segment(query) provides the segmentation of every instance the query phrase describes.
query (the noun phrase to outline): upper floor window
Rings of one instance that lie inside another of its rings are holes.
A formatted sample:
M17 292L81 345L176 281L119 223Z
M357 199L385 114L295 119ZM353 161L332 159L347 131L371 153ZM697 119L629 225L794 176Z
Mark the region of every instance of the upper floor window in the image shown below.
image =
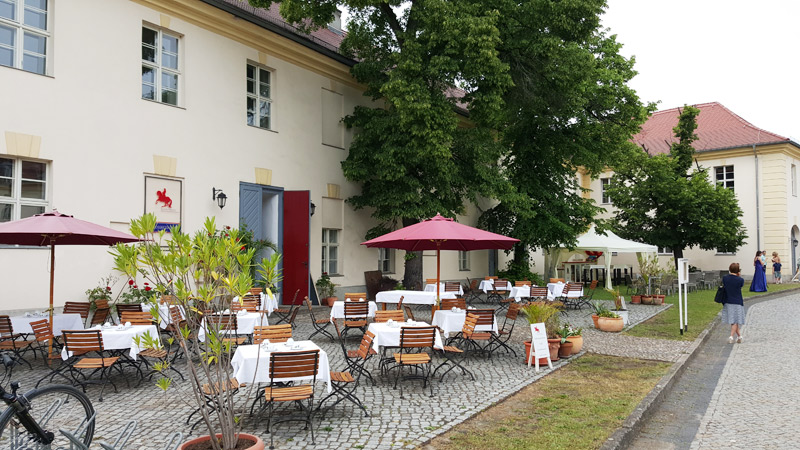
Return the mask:
M725 188L729 189L734 190L734 165L728 165L726 166L717 166L714 168L715 172L715 183Z
M0 223L29 217L44 212L47 206L47 167L45 163L1 157L0 162Z
M470 263L469 252L465 251L459 251L458 253L459 269L461 271L469 271L470 269Z
M600 179L601 183L601 200L602 204L611 204L611 200L607 193L607 189L609 188L610 184L610 178L602 178Z
M322 272L330 275L339 274L339 236L340 230L334 229L322 229Z
M791 167L791 191L793 196L797 196L797 182L796 165L792 164Z
M246 83L247 81L247 124L266 129L271 129L272 106L271 93L271 72L265 69L251 64L247 64Z
M180 77L179 62L179 48L180 38L163 30L142 26L142 98L161 102L173 105L178 105L178 98Z
M17 68L34 73L45 74L47 69L48 40L50 36L48 29L48 0L0 0L0 65Z
M383 248L379 248L379 256L378 267L381 272L386 273L394 273L394 249Z

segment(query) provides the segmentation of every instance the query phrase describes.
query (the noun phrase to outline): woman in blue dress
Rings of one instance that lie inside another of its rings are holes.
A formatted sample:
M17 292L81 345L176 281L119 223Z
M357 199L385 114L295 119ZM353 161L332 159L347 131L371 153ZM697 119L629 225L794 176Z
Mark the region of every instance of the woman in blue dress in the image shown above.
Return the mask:
M752 292L766 292L767 290L765 271L764 265L761 260L762 251L757 251L756 255L754 259L754 265L755 269L753 279L751 283L750 290Z

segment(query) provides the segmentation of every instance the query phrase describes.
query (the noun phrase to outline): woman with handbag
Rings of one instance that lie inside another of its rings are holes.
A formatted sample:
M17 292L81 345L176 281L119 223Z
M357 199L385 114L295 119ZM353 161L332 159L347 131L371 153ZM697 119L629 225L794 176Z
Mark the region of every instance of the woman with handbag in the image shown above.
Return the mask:
M743 304L742 289L744 282L740 275L740 265L737 263L732 263L729 267L729 274L722 278L722 283L725 293L725 299L723 304L722 317L724 321L731 325L731 332L728 341L731 345L735 342L742 343L743 339L742 334L742 327L745 322L745 316Z

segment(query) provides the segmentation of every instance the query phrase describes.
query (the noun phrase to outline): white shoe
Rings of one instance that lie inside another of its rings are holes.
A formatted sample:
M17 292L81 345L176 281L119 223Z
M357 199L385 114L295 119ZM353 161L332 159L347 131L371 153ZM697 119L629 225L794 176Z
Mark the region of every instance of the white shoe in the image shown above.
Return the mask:
M739 334L737 341L735 341L739 344L741 344L743 341L743 337L740 335Z
M733 344L734 342L734 336L729 336L728 341L729 344Z

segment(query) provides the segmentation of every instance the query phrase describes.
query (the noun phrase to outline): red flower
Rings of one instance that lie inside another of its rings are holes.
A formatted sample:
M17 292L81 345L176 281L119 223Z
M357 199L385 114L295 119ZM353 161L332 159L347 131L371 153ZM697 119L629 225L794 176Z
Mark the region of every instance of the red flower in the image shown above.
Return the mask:
M146 291L150 291L151 289L151 287L147 286L143 289Z
M229 226L224 227L228 230L229 230L232 228Z
M133 285L134 290L135 289L138 289L138 286L137 285Z
M107 286L106 289L109 291L113 290L110 288L112 287Z
M131 279L132 280L129 280L128 284L131 285L135 284L133 283L135 282Z
M240 250L244 251L246 248L246 246L241 246L241 249Z
M225 237L229 237L229 236L226 232Z
M147 286L150 284L147 282L145 282L144 285Z

